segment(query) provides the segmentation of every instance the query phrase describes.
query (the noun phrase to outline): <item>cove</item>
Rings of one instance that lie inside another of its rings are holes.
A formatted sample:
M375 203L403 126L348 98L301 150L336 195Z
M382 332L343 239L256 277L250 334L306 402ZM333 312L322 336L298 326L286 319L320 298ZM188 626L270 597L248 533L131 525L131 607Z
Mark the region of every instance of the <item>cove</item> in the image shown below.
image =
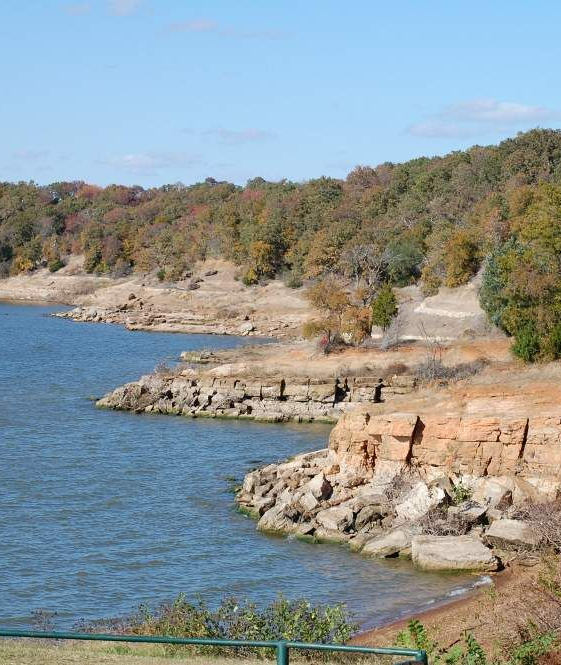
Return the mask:
M243 421L139 415L95 409L91 399L154 368L160 362L174 363L182 350L240 348L240 358L248 338L137 332L110 325L77 323L47 316L61 308L0 303L0 626L29 627L33 609L57 611L56 627L68 628L77 620L125 615L143 602L156 603L173 598L177 593L200 594L212 604L227 594L266 603L279 593L326 603L345 602L364 627L374 625L458 594L473 583L474 577L421 573L405 562L370 560L336 545L317 545L257 533L254 522L236 511L229 487L231 477L240 479L250 468L325 446L330 427L322 425L274 425Z

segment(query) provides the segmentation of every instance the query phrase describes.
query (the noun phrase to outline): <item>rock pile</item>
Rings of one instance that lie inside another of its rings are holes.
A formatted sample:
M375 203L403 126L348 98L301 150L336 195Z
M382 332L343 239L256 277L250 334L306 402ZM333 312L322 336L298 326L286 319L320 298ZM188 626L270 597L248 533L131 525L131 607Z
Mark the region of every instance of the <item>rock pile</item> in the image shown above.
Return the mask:
M511 549L534 549L540 541L529 524L512 518L518 509L516 504L534 497L527 483L516 487L513 480L443 474L430 480L419 469L387 465L368 475L363 466L349 466L345 451L339 455L337 447L327 449L300 455L288 461L263 467L247 474L237 496L238 507L258 520L259 530L280 532L321 541L345 542L351 549L373 557L408 557L418 567L431 570L445 569L491 571L499 569L501 552Z

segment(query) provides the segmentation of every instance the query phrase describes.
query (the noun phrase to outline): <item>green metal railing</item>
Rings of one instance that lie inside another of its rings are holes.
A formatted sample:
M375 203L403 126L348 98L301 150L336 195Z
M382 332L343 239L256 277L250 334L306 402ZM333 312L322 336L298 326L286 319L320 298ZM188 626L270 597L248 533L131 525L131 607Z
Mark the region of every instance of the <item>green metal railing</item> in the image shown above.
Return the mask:
M418 663L428 665L427 655L425 651L403 648L384 648L284 641L262 641L164 637L128 635L80 633L64 632L45 632L14 630L0 630L0 637L67 640L77 640L160 644L212 646L223 647L245 647L274 649L276 653L276 659L277 665L289 665L289 649L313 651L323 651L406 657L410 659L400 664Z

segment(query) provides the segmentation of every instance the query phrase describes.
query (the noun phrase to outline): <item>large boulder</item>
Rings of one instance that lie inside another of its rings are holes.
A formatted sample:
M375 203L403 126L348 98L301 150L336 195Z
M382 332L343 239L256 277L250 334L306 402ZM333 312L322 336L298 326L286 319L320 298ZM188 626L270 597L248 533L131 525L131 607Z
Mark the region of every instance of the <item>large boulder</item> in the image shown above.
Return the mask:
M460 570L491 571L498 570L499 562L492 552L479 540L471 536L428 536L424 535L412 537L412 555L413 563L420 568L427 570Z
M390 557L398 555L401 551L410 547L412 540L412 535L408 530L399 529L368 541L362 549L363 553L376 557Z
M300 509L302 513L310 513L316 509L319 505L318 501L310 491L305 491L295 502L296 507Z
M532 549L538 546L540 541L538 536L529 524L521 520L507 519L503 519L494 520L486 532L485 538L488 543L496 547L504 549Z
M490 478L483 478L476 481L476 486L472 496L473 501L479 504L492 508L496 508L503 509L512 504L512 480L509 479L505 482L499 482L498 480Z
M421 481L414 486L405 496L402 501L395 506L395 510L397 518L396 523L414 522L439 505L445 500L446 494L444 490L437 486L428 487L425 483Z
M264 513L258 521L257 529L265 531L284 532L292 532L295 528L295 523L288 517L287 512L288 506L282 502L278 502Z
M330 531L346 531L353 523L354 513L348 506L340 505L321 511L316 515L316 519L319 525Z
M325 500L331 496L333 489L331 484L322 472L315 476L307 483L306 488L318 501Z
M477 503L471 500L467 500L456 506L451 506L448 510L448 515L455 517L462 522L466 524L475 524L482 521L487 512L488 508Z
M355 519L355 527L357 531L370 528L372 526L381 521L385 514L381 506L373 504L374 505L367 505L359 511Z

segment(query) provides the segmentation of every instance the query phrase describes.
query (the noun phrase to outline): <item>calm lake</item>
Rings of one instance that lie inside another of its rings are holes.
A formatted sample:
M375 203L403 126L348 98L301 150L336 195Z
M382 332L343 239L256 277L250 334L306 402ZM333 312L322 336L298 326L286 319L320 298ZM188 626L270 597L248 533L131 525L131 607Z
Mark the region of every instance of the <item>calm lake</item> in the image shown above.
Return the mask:
M361 623L367 627L458 593L476 580L472 577L418 573L407 562L369 560L338 546L306 544L296 540L266 536L255 531L255 523L235 511L228 477L242 478L248 468L326 445L329 427L317 425L281 425L161 416L143 416L95 409L92 398L152 370L160 361L175 362L182 350L242 347L247 338L130 332L112 325L76 323L47 316L60 308L0 304L0 627L29 627L33 609L57 611L56 628L69 628L76 620L118 616L131 612L142 602L155 603L173 598L177 593L200 594L212 604L225 595L248 597L262 604L280 593L327 603L345 601Z

